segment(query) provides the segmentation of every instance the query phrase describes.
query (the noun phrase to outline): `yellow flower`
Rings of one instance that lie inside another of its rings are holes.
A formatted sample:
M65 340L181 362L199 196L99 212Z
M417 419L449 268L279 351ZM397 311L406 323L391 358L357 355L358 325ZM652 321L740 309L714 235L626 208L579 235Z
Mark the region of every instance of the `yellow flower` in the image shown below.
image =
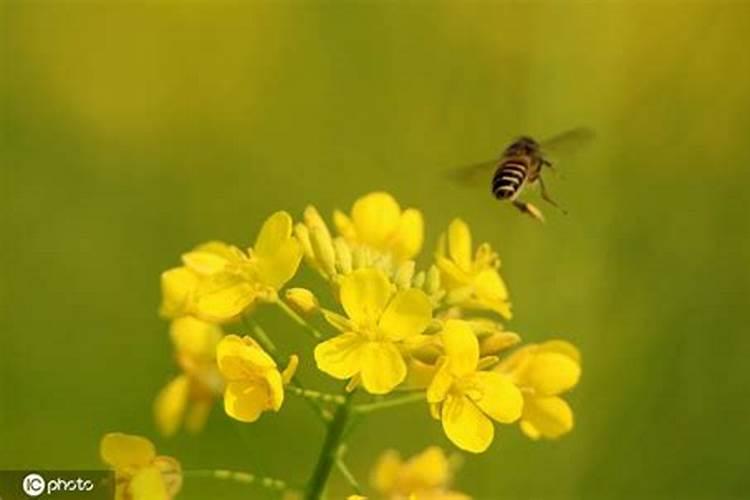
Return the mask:
M116 485L116 500L169 500L175 497L181 488L182 482L182 474L179 462L172 457L162 456L157 456L154 445L147 439L143 437L118 433L108 433L102 439L100 445L100 453L102 460L114 470Z
M432 308L428 298L421 290L411 289L395 292L395 288L379 269L360 269L342 279L340 290L340 300L349 318L325 311L326 320L344 333L317 345L314 352L316 363L320 370L338 379L348 379L354 377L355 384L360 380L367 391L373 394L384 394L389 392L404 380L407 370L400 347L403 341L422 333L431 321Z
M445 357L427 391L427 401L432 404L433 416L442 420L443 428L448 438L461 449L476 453L484 451L488 448L494 437L494 428L491 419L501 423L511 423L517 420L521 415L523 399L519 390L507 377L498 372L488 371L480 371L479 342L467 323L460 320L447 320L441 334L445 352Z
M577 384L581 374L580 355L577 349L570 343L560 340L553 340L538 344L528 345L518 350L496 368L506 374L521 389L524 396L524 408L520 423L521 430L532 439L546 438L551 439L557 438L572 430L574 423L573 412L568 403L559 396L572 388Z
M510 305L507 288L498 271L500 261L497 255L487 243L480 245L472 258L472 238L468 225L460 219L454 219L449 226L447 234L441 236L436 257L436 263L441 272L441 284L448 293L447 300L449 304L474 309L491 310L507 318L511 317Z
M197 432L204 427L215 398L223 392L223 382L216 363L216 348L224 333L219 326L190 316L174 319L170 326L170 334L174 347L178 364L183 372L165 386L157 396L154 407L157 426L164 435L171 436L177 431L183 422L188 432Z
M234 319L257 301L276 301L278 290L295 275L301 258L301 248L296 239L292 237L292 218L287 212L279 211L270 216L263 225L254 246L245 253L238 248L221 242L206 243L183 255L184 266L168 270L162 274L163 300L161 310L162 315L171 318L184 315L193 315L210 322L222 322Z
M411 498L416 498L420 500L469 500L470 496L449 489L453 478L453 466L440 448L433 446L404 462L397 451L389 450L383 453L379 459L373 471L372 482L373 487L383 498L391 500L405 500Z
M421 211L411 208L402 211L397 201L389 194L384 192L374 192L360 198L353 204L350 217L338 210L334 214L334 223L339 232L350 244L367 246L386 254L390 254L398 262L411 259L418 254L422 246L424 229Z
M283 386L292 376L297 366L297 357L293 356L283 374L279 372L275 361L251 338L228 335L222 339L217 348L217 359L219 368L227 383L224 396L224 405L226 413L231 417L244 422L255 422L265 410L279 411L285 397Z

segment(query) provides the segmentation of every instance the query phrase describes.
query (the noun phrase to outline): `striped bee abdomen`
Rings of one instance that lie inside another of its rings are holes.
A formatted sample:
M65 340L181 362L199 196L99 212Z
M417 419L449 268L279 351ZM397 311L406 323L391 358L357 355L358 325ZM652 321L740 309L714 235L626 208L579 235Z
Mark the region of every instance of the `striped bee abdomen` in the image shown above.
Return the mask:
M525 181L528 173L528 168L526 164L517 159L509 159L503 161L496 171L492 183L492 191L495 197L499 199L508 199L513 197L519 190Z

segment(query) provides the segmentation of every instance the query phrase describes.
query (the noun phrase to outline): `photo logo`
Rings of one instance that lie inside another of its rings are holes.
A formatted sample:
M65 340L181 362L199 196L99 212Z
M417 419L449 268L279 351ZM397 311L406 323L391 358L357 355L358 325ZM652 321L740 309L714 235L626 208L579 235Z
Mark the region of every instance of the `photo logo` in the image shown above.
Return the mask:
M24 492L31 497L36 497L42 494L45 490L46 482L42 476L38 474L34 473L30 473L24 477L22 483L22 487Z

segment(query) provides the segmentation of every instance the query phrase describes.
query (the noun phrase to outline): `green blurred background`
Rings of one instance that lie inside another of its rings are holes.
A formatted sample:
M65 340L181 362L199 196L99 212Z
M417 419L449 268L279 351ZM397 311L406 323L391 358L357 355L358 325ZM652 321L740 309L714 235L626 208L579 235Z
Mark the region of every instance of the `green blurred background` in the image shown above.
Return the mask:
M137 2L3 2L0 90L2 105L0 257L0 468L97 467L100 435L115 430L147 435L189 467L239 468L302 481L311 471L324 431L302 402L290 398L282 413L242 426L215 410L203 435L159 439L151 418L151 399L175 371L165 323L157 317L160 271L177 264L180 253L205 240L220 239L249 245L266 215L282 207L297 215L311 202L327 213L374 189L388 189L406 206L421 207L427 219L427 248L454 215L468 219L478 239L490 241L502 254L516 314L510 326L531 341L560 335L577 343L584 353L584 379L570 398L577 414L576 431L558 442L529 443L515 427L500 428L494 446L484 455L466 458L457 486L479 498L746 498L750 497L749 340L744 314L750 305L750 228L746 192L750 178L750 60L747 56L750 2L593 3L545 2L322 2ZM583 123L598 130L597 143L559 164L564 178L549 178L550 189L571 214L563 216L545 207L549 222L543 227L494 201L485 189L466 191L445 181L444 169L496 156L509 139L523 132L543 137ZM385 446L411 454L433 443L451 447L423 405L376 414L353 435L349 461L362 478ZM310 375L310 341L273 310L263 310L259 317L281 342L305 355L303 375ZM191 479L180 498L261 498L263 490ZM320 377L318 385L331 389L337 385Z

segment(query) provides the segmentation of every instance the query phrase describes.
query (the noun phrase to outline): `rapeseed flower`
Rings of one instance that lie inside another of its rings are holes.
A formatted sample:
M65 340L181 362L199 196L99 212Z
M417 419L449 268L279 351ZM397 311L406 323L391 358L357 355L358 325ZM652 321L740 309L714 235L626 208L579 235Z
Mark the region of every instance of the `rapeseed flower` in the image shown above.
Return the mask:
M380 498L391 500L407 500L413 498L421 500L470 500L470 496L454 491L450 488L453 478L454 466L440 447L433 446L404 461L396 450L388 450L382 454L374 468L371 481Z
M256 341L249 337L240 337L236 335L228 335L219 342L217 349L217 360L219 368L226 381L226 387L224 395L224 405L226 413L232 418L245 422L255 422L263 412L272 410L278 412L284 400L284 386L294 374L298 360L296 356L292 356L286 369L281 373L277 367L276 363L260 346Z
M405 379L407 368L401 349L407 340L423 333L432 319L432 307L427 296L421 290L413 289L397 291L382 271L375 269L360 269L342 279L340 287L340 301L349 318L330 312L325 312L326 319L343 333L317 345L314 354L318 368L333 377L340 379L353 379L353 386L361 381L365 389L372 394L384 394L391 391Z
M436 263L441 272L442 287L448 292L446 298L448 304L470 309L491 310L506 318L511 318L511 309L506 285L499 273L500 259L487 242L480 244L472 256L472 237L468 225L460 219L453 219L446 234L441 235L436 255Z
M504 375L498 372L481 370L479 344L477 338L467 323L460 320L447 320L441 334L445 355L427 391L427 397L434 417L440 419L447 437L461 449L476 453L485 451L493 441L494 431L492 420L502 423L512 423L521 416L523 400L520 390Z
M174 319L170 326L170 334L179 367L183 372L169 382L158 394L154 406L157 425L160 431L167 436L173 435L183 423L189 432L197 432L203 428L215 399L223 392L224 384L216 362L216 347L224 334L220 326L208 323L190 316Z
M545 438L552 439L557 438L572 430L574 423L573 411L568 404L560 395L570 390L577 384L581 374L580 355L577 349L568 342L560 340L553 340L542 343L527 345L514 353L497 367L497 371L504 373L521 389L524 399L523 413L520 420L520 426L525 435L533 439Z
M116 433L108 433L102 439L100 445L100 453L102 460L115 471L115 500L172 500L182 487L182 476L181 467L178 461L171 457L163 456L157 456L154 445L148 439L138 436Z
M237 247L221 242L206 243L183 255L183 266L169 270L162 274L163 301L161 309L162 315L172 318L184 315L193 315L210 322L224 322L232 320L259 301L271 302L277 300L278 291L296 274L302 253L299 243L292 235L292 218L288 213L281 211L273 214L264 222L253 247L244 252Z

